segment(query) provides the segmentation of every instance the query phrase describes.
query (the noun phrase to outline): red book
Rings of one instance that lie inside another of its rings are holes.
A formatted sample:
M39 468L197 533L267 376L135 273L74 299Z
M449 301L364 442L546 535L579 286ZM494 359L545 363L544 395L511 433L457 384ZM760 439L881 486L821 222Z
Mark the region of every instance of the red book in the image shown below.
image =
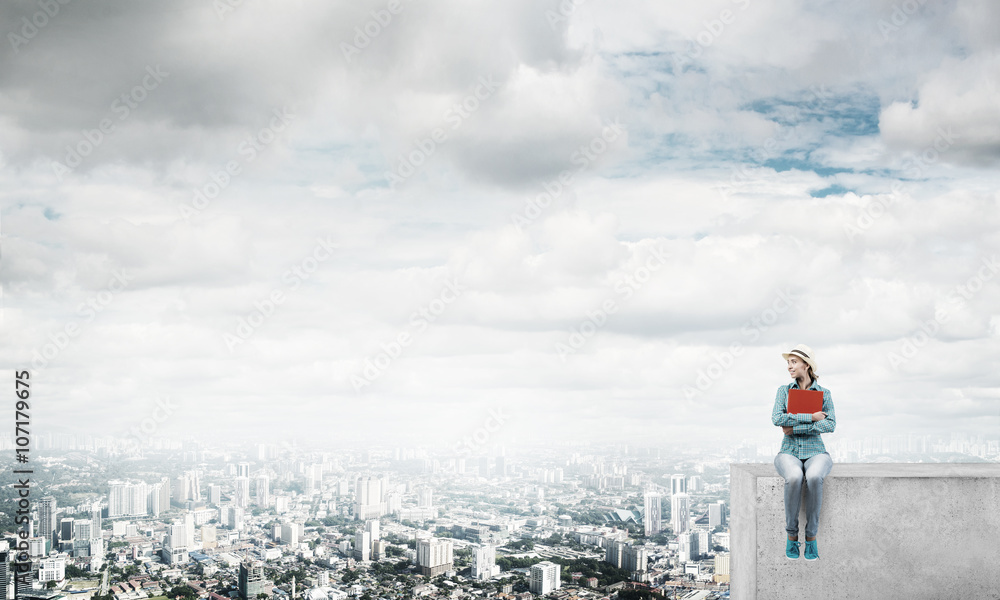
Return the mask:
M818 390L803 390L798 388L789 390L787 406L787 414L799 414L803 413L810 414L822 411L823 401L823 392Z

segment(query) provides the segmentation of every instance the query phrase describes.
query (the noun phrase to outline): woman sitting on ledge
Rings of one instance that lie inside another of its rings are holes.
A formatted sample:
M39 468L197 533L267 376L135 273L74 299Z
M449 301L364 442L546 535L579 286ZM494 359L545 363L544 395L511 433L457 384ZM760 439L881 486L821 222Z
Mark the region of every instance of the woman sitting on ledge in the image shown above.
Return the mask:
M785 556L792 561L799 558L798 528L802 483L806 481L805 507L806 511L806 541L804 555L806 560L818 560L817 536L822 499L823 480L832 468L832 460L821 439L820 434L833 432L835 428L835 414L830 391L816 384L818 368L814 353L808 346L801 344L781 355L786 359L788 371L794 382L778 387L772 414L772 424L782 427L785 435L779 452L774 461L777 471L785 479L784 496L787 539ZM818 390L823 392L822 410L811 414L787 414L788 393L791 389Z

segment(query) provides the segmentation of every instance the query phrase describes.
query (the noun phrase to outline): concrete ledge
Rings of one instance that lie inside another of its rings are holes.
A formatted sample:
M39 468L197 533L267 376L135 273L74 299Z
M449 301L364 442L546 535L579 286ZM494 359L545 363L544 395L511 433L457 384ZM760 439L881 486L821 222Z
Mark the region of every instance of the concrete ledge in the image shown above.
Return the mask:
M785 559L784 483L772 463L731 464L731 596L733 600L828 599L879 599L956 598L1000 599L1000 463L903 464L835 463L824 483L824 495L818 535L820 560L812 561ZM805 510L800 513L800 540L804 540Z

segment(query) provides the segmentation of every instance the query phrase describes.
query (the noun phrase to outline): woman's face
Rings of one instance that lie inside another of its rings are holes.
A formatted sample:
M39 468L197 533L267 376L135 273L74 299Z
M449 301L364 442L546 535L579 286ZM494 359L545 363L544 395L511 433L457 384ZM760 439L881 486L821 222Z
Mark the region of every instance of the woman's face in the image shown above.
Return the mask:
M787 360L788 370L792 379L809 379L808 374L809 368L805 361L795 356L790 356Z

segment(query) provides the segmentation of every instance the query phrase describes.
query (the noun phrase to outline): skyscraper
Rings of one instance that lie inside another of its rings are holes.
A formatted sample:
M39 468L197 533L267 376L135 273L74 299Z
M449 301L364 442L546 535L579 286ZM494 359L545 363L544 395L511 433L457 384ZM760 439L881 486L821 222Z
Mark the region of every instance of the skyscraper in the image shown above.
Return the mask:
M644 518L644 532L646 536L654 536L662 531L662 522L661 518L662 498L659 493L653 492L647 492L644 496L644 503L645 507Z
M101 539L102 521L102 515L101 502L96 500L91 506L91 520L93 527L93 535L91 539Z
M687 480L683 474L675 474L671 476L671 496L681 493L687 493Z
M643 572L647 571L648 559L648 549L644 546L634 546L631 544L627 544L624 550L623 556L622 567L633 573Z
M149 487L145 482L131 483L120 481L111 481L108 499L108 507L109 517L128 516L144 516L148 514L149 505L148 496Z
M235 479L234 490L234 501L236 505L242 508L248 508L250 505L250 495L249 478L246 476L239 476Z
M221 502L221 486L213 484L209 486L209 503L215 505L219 505Z
M259 506L270 506L269 478L265 475L261 474L256 478L255 503Z
M421 574L427 577L434 577L453 568L453 540L442 538L432 538L418 541L417 546L418 563L421 568Z
M532 566L530 573L530 592L537 595L546 595L561 587L560 573L561 569L561 565L548 561L543 561Z
M355 560L362 561L369 561L371 557L372 538L370 532L363 530L356 532L354 554Z
M355 519L364 520L381 517L384 513L383 503L385 490L382 483L388 483L387 479L372 477L361 477L356 480L355 489Z
M725 501L719 501L710 505L709 506L709 527L713 529L717 526L725 527L726 523L725 512Z
M471 578L479 580L486 580L496 575L499 571L495 562L495 547L489 544L473 545L472 563L471 568Z
M238 581L239 596L244 600L255 600L260 593L264 593L264 587L265 583L263 563L256 561L245 560L240 563Z
M671 526L675 534L683 533L689 529L689 511L690 507L689 500L689 496L685 493L678 493L671 497Z
M624 542L616 540L606 540L605 545L606 552L604 561L618 568L622 568L623 562L623 558Z
M678 558L680 562L690 562L696 559L699 554L699 537L697 532L689 531L681 534L677 536L678 544Z
M56 530L56 516L57 510L56 499L52 496L46 496L41 499L38 510L39 520L37 535L47 539L51 542L53 541L53 535Z
M0 552L0 598L6 600L9 593L9 580L8 557L8 552L5 550Z

